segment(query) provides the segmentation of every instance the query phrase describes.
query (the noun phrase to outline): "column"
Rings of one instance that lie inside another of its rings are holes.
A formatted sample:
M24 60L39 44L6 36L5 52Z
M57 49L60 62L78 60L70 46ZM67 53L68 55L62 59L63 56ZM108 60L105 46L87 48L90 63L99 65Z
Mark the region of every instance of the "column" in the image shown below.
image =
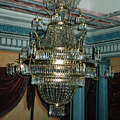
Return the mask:
M85 107L84 109L85 105L85 100L84 91L84 87L80 88L78 88L73 100L71 103L70 108L70 120L84 120L85 118Z
M100 80L99 80L97 84L95 85L97 85L96 88L96 120L108 120L108 91L107 84L107 80L108 79L104 78ZM105 65L101 65L101 73L104 74L105 70Z

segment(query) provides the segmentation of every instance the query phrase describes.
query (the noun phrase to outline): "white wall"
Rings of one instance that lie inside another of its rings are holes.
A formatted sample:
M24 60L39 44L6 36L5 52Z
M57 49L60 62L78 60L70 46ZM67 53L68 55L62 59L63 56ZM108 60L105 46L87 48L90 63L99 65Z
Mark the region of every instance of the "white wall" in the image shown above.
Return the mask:
M104 13L107 13L105 14L113 12L120 10L120 0L89 0L90 2L90 7L92 11L94 11Z
M107 14L108 13L114 12L120 10L120 0L81 0L78 6L80 8L84 8L85 9L94 11Z
M91 10L90 1L91 0L81 0L78 6L79 8L83 8L89 10Z

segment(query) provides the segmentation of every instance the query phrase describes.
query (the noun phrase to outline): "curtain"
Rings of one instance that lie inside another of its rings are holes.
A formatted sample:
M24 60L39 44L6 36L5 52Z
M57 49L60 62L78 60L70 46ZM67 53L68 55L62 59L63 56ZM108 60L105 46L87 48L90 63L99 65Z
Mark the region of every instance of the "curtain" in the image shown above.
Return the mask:
M24 94L26 87L27 87L28 79L23 78L18 75L12 76L7 76L6 73L6 68L4 67L0 67L0 117L4 115L10 111L15 108L22 98Z
M6 73L6 69L5 67L1 67L0 70L0 116L2 116L9 112L10 111L15 108L22 98L22 97L24 94L26 87L27 89L27 100L28 110L30 110L32 105L31 103L32 99L32 92L31 83L29 78L27 79L23 78L18 75L12 76L7 76ZM96 111L95 113L96 97L96 82L95 82L92 80L86 79L85 88L85 99L86 97L85 105L86 109L85 110L86 116L86 120L94 120ZM109 103L109 107L110 109L109 111L110 115L113 115L112 110L119 110L112 107L115 105L113 101L114 101L112 97ZM69 114L70 108L70 104L66 105L66 109L67 113L65 117L60 119L68 120L70 116ZM110 79L108 84L111 85L111 84L115 85L118 85L118 90L120 87L118 83L120 80L117 81L117 84L110 82L111 81ZM48 110L48 104L44 103L44 101L42 101L44 107ZM113 94L113 89L109 90L109 94L110 93ZM117 99L118 101L119 95L120 93L118 92L115 94L118 96ZM115 92L117 90L114 90L114 94ZM37 92L38 94L39 96L39 92ZM111 116L113 117L115 116ZM111 120L113 120L112 118Z
M110 78L108 81L108 114L109 120L120 120L120 73L116 73L114 77L115 78Z
M91 79L86 79L85 84L85 120L96 120L96 81L95 81Z

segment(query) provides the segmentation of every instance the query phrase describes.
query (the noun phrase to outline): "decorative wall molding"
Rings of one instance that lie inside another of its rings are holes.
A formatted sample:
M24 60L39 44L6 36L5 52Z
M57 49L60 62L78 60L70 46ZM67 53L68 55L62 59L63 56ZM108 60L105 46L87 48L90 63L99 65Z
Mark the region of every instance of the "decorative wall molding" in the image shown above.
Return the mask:
M112 40L104 41L100 42L92 43L88 45L86 45L86 47L88 50L89 54L92 54L92 47L95 47L95 50L100 50L100 52L103 58L104 57L120 57L120 39L114 39Z
M28 47L29 43L29 38L30 40L29 33L32 30L30 29L19 27L17 27L5 25L0 25L0 50L17 51L18 51L22 48L24 47ZM103 57L116 57L120 56L120 31L115 32L106 34L98 35L100 36L87 37L88 46L87 44L86 48L87 47L90 55L92 52L92 47L94 46L96 50L99 49Z
M16 35L12 33L8 34L9 33L0 33L0 50L10 51L14 51L17 52L21 50L21 48L23 48L28 47L29 43L29 36L25 36L21 35L20 37L20 35Z
M17 35L10 33L12 34L4 33L0 33L0 50L15 51L20 51L21 47L22 48L28 47L29 43L29 36ZM92 47L95 47L96 50L99 49L101 54L102 54L102 57L116 57L120 56L120 39L114 39L114 40L98 42L86 45L86 46L88 49L90 55L92 52Z
M34 17L34 16L32 13L31 15L26 13L18 12L10 10L11 11L4 9L0 8L1 12L0 13L0 50L17 51L19 51L21 48L26 47L29 45L29 34L31 30L32 30L30 25L31 21ZM116 28L115 28L103 30L96 32L88 32L87 41L88 45L86 46L89 50L91 54L92 51L92 47L94 46L95 48L100 50L103 57L110 57L119 56L120 52L120 27ZM48 22L49 18L43 18L43 19L47 24Z
M120 39L120 31L114 31L110 33L105 33L105 32L99 35L95 35L95 36L92 35L91 37L87 37L87 41L88 43L92 43L103 42L104 40L104 42L109 40L110 41L116 39Z
M29 35L29 34L32 29L25 28L19 27L8 25L0 25L0 32L5 32L13 34L18 34L25 35Z

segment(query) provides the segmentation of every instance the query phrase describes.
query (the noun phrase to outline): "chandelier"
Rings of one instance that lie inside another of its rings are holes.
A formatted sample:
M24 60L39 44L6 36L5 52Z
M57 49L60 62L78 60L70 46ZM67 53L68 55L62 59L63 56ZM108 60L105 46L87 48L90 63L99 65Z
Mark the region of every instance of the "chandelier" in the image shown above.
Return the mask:
M49 104L49 115L61 116L65 116L65 105L70 102L73 98L75 94L78 87L83 87L85 84L85 78L92 78L96 80L100 79L97 75L97 70L100 66L102 60L101 56L97 50L97 54L93 53L95 58L91 58L86 52L85 43L86 30L86 26L84 17L82 17L81 13L78 15L73 17L71 13L76 10L76 6L79 4L80 0L44 0L47 9L41 9L40 11L48 12L46 13L50 16L50 21L47 26L42 19L38 17L38 13L34 19L33 18L32 25L33 29L30 33L30 40L28 48L24 48L20 51L19 64L14 66L11 64L8 65L7 70L7 75L12 75L19 74L23 76L31 76L31 85L37 85L40 94L42 99ZM113 76L114 72L110 66L105 73L102 77L106 77ZM74 28L77 28L79 38L76 38L75 32ZM51 12L47 11L51 9Z

